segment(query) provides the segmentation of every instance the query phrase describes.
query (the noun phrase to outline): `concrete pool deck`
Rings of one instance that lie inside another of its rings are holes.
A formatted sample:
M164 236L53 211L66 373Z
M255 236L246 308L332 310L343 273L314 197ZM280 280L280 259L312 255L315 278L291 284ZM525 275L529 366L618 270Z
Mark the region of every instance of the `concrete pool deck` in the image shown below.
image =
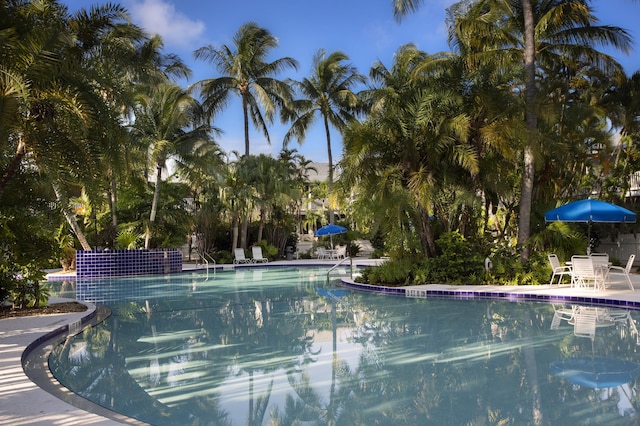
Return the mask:
M133 419L119 419L115 416L102 415L88 404L85 409L74 406L35 384L27 375L23 366L23 356L42 341L47 341L49 336L59 333L61 329L72 329L96 314L96 306L87 302L88 310L84 312L41 316L9 318L0 320L0 425L93 425L144 424ZM573 289L568 286L466 286L435 285L414 286L409 289L417 295L407 294L407 297L423 297L420 292L445 296L454 291L459 298L485 298L492 294L496 297L511 300L561 300L576 303L589 303L593 298L623 307L640 309L640 274L631 274L632 281L637 291L631 292L623 281L616 281L613 287L603 292ZM270 266L322 265L333 266L335 261L306 260L269 262ZM360 265L373 264L377 261L356 258L353 264ZM192 270L196 267L191 264L185 264L183 270ZM62 302L68 300L51 298L50 303ZM249 268L265 264L243 266Z

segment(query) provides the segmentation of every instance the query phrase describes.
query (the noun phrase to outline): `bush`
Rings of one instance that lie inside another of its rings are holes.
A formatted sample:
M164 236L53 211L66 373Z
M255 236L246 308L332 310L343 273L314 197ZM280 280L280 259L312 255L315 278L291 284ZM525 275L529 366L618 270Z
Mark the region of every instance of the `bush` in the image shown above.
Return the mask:
M415 275L416 265L413 261L406 259L385 262L378 266L365 269L360 277L355 280L358 282L366 283L374 285L397 286L412 285Z
M416 279L415 284L439 283L458 284L478 284L482 283L485 275L484 262L485 257L474 248L458 231L444 234L435 242L442 255L434 258L426 259L423 266L416 273Z
M3 264L0 268L0 301L7 300L19 308L25 308L30 306L37 307L41 305L46 305L49 295L48 289L40 283L44 278L44 274L36 265L30 264L22 267L15 265Z
M347 245L347 251L348 255L352 257L356 257L362 249L360 245L356 243L350 241Z
M366 270L358 281L376 285L386 285L390 286L431 284L435 283L450 284L464 284L468 285L489 284L533 285L548 281L550 274L550 270L547 264L545 253L534 253L527 264L522 265L519 255L513 247L498 247L488 257L483 251L457 232L443 234L436 242L441 255L435 258L419 258L388 261L379 266ZM493 265L489 271L485 270L485 260L487 256Z
M233 263L234 257L231 252L230 252L226 250L219 250L214 253L213 256L217 263L222 264L228 264Z

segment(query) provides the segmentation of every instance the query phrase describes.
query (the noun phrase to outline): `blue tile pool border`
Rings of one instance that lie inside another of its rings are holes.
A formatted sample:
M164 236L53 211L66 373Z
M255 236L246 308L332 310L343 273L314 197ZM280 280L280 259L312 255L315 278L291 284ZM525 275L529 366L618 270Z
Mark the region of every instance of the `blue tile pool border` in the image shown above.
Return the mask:
M592 305L607 306L640 310L640 302L620 300L595 296L582 296L524 293L516 293L507 291L475 289L471 290L463 286L459 289L429 289L422 286L414 288L408 287L392 287L378 286L355 282L350 280L341 279L342 286L350 289L367 292L377 293L385 295L402 296L409 298L445 298L463 300L483 300L490 299L517 302L561 303L563 304L574 303L586 305Z
M76 255L76 278L80 279L91 278L114 277L142 275L162 275L182 272L182 251L177 248L167 248L165 249L119 250L104 251L100 250L77 250Z

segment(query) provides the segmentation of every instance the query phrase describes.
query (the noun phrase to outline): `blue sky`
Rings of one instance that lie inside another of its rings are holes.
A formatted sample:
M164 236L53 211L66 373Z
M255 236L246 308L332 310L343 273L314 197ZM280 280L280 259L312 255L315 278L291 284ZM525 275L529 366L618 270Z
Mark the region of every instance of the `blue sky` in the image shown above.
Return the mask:
M193 51L210 43L215 47L232 44L232 38L242 24L252 21L267 29L279 39L280 44L272 53L272 59L288 56L299 60L298 72L291 71L278 77L300 79L310 74L312 55L320 48L330 51L341 50L350 57L350 61L362 73L367 75L372 64L378 60L390 66L393 54L399 46L413 41L419 49L431 53L448 50L445 20L446 8L456 2L452 0L425 0L417 12L407 16L399 23L393 19L392 0L239 0L232 2L193 0L122 0L118 3L126 7L135 23L152 33L158 33L164 38L166 51L177 54L192 68L193 76L189 83L216 76L216 71L210 65L193 59ZM635 41L634 51L628 56L618 53L614 54L629 75L640 69L640 23L640 1L626 0L598 0L592 2L601 24L620 26L630 32ZM237 102L230 104L226 112L218 116L214 124L225 132L216 140L227 153L233 150L244 153L241 107ZM290 145L312 161L327 162L326 142L319 120L301 146L294 142ZM270 128L271 146L256 130L251 133L251 154L270 153L276 157L282 146L282 140L287 128L276 123ZM339 135L334 132L332 139L332 150L334 161L340 158L342 146ZM72 9L102 2L79 0L60 0Z

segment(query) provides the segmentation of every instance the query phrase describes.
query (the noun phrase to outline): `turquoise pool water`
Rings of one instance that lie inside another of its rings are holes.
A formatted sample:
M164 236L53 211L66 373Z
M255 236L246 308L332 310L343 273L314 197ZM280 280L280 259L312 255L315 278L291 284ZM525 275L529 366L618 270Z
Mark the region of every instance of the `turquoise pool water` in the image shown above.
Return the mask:
M49 359L50 370L64 386L104 407L154 425L478 425L637 424L640 401L637 392L640 373L640 338L635 327L639 312L616 309L482 300L414 299L348 291L326 281L326 268L265 268L219 271L215 275L191 274L57 285L52 294L79 297L109 306L114 312L105 322L56 347Z

